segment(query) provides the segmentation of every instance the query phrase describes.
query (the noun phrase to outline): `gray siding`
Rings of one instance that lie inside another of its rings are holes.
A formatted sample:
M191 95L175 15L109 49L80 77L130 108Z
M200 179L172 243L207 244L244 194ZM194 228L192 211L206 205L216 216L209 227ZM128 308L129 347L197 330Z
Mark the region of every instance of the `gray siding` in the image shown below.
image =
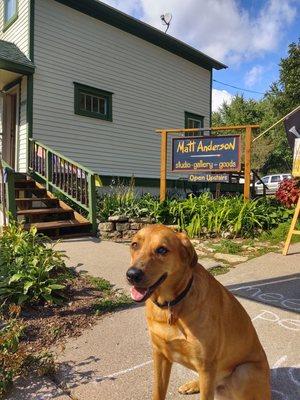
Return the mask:
M29 0L18 0L18 18L3 34L3 13L4 3L2 0L0 3L0 39L15 43L26 56L29 57Z
M184 110L205 116L205 125L209 126L210 106L210 72L190 62L145 41L58 3L52 0L36 0L35 21L35 63L37 68L34 77L33 136L93 170L102 175L109 175L147 177L158 177L160 161L160 139L154 129L165 127L184 127ZM74 81L108 91L113 92L113 122L103 121L74 114Z

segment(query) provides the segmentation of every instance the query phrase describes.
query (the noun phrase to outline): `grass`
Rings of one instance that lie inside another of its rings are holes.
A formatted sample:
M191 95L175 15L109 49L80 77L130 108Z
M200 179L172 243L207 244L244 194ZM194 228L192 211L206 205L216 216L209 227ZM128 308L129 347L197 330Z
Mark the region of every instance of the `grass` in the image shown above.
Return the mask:
M280 244L281 242L285 241L290 227L291 223L290 221L279 224L276 228L275 228L270 231L264 232L260 235L260 241L267 241L274 245ZM291 244L292 243L296 243L300 242L300 235L293 235ZM299 222L296 228L296 229L300 230Z
M113 289L113 285L110 282L103 278L88 276L88 281L98 290L104 293L111 293Z
M94 305L95 315L101 315L123 309L133 304L133 301L130 297L120 290L114 288L114 286L110 282L103 278L94 277L88 276L89 281L95 288L101 292L102 296Z
M96 315L101 315L107 313L112 312L126 308L131 305L133 304L133 300L128 296L122 292L118 292L118 294L114 294L113 298L112 296L101 299L96 303L95 303L94 307Z
M237 243L231 240L226 239L222 239L219 244L215 245L214 248L215 252L231 254L237 254L243 251L241 243Z
M211 268L210 267L209 271L213 276L217 276L229 272L230 268L229 266L219 266Z

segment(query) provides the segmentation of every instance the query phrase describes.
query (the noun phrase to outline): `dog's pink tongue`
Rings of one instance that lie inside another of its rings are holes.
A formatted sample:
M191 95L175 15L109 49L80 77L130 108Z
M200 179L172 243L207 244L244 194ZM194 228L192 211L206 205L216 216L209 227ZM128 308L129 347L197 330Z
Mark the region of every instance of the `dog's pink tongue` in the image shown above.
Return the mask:
M130 290L132 299L135 301L139 301L143 300L143 299L145 295L147 290L145 289L138 288L134 287L131 287Z

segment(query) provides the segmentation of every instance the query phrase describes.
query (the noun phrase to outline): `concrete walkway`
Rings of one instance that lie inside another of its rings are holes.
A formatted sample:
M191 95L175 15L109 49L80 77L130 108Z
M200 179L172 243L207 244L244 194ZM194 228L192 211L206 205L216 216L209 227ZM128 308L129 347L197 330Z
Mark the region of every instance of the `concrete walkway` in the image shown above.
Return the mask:
M46 386L39 390L39 384L35 381L31 391L31 383L27 382L28 391L22 391L22 397L18 397L16 391L8 399L37 400L50 399L65 400L65 397L80 400L130 400L151 399L152 368L151 351L144 315L143 307L134 307L127 310L113 314L102 319L91 329L84 332L82 336L69 340L63 352L58 348L57 355L59 368L55 378L56 390L45 390ZM299 341L300 331L300 321L299 317L300 307L300 244L291 247L291 255L284 257L275 253L270 253L240 265L218 279L236 295L251 316L267 354L272 371L272 400L298 400L300 396L300 345ZM68 264L86 271L90 274L104 277L119 287L127 288L124 276L129 264L129 247L125 245L87 239L62 242L58 247L65 250L70 257ZM167 400L183 398L177 392L177 387L190 378L195 377L193 373L176 364L173 369ZM189 396L191 400L200 398L198 396Z

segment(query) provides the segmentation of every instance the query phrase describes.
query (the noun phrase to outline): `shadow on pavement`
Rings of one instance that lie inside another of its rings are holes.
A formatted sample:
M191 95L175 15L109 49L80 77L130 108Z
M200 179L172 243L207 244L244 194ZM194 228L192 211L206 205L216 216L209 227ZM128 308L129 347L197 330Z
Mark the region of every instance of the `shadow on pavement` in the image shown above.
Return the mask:
M300 313L300 274L289 275L280 277L242 283L225 286L236 296L259 302L291 312Z
M60 363L58 375L55 380L60 387L71 391L77 387L82 385L93 384L100 384L105 381L117 381L119 378L119 373L116 371L111 371L111 374L101 375L95 371L100 369L99 366L100 359L96 357L89 357L78 364L71 361ZM299 400L300 396L300 368L294 367L282 367L271 369L272 400ZM149 376L149 384L151 385L152 376ZM139 400L141 394L137 394L136 400ZM134 371L130 371L129 374L134 374Z

